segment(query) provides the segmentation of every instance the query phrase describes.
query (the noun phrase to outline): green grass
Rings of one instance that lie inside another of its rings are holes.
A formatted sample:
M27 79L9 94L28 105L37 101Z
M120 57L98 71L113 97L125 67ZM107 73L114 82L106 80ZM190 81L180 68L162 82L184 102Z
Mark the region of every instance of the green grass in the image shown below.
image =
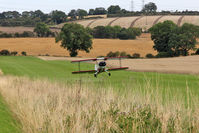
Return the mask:
M0 67L5 75L27 76L31 78L48 78L54 80L68 81L72 81L79 80L80 76L83 79L87 79L87 82L103 82L103 83L115 86L119 86L120 87L125 86L130 83L129 82L134 84L135 85L137 83L144 84L149 81L153 86L157 86L157 82L161 87L166 88L168 87L173 88L185 89L187 84L189 85L190 89L194 89L197 90L198 88L199 82L199 77L197 76L191 75L169 74L152 73L150 72L146 73L142 72L138 72L122 71L112 72L112 76L108 77L106 73L103 73L99 75L97 79L93 77L93 74L72 75L71 72L77 70L77 64L71 64L70 62L66 61L44 61L40 59L33 57L14 57L10 56L10 57L1 56L0 59ZM92 64L81 63L81 69L84 70L94 69L94 65Z
M12 114L9 109L4 102L4 101L1 96L0 94L0 133L17 133L21 132L20 129L20 124L16 122L17 121L13 118Z
M78 83L80 78L82 80L82 84L95 88L100 88L110 86L119 92L123 92L127 89L134 89L138 88L144 93L146 88L152 91L156 90L163 94L163 101L173 100L173 94L178 95L180 99L185 101L185 104L189 104L187 103L188 95L198 99L199 97L199 77L195 75L166 74L147 72L142 72L122 71L112 72L112 76L110 77L105 73L99 74L98 78L94 78L93 74L74 75L70 72L78 70L77 64L72 64L68 61L46 61L33 57L14 57L10 56L8 57L4 56L0 56L0 68L3 72L6 75L25 76L34 79L38 79L46 78L52 81L66 82L72 85ZM11 114L7 108L2 102L1 96L0 98L0 131L7 132L13 132L19 131L12 124L16 122L12 119ZM81 63L81 69L84 70L94 69L94 64ZM192 100L189 96L190 102ZM186 92L189 91L189 93Z
M140 88L143 93L145 88L146 90L146 86L151 86L147 88L152 88L161 90L161 93L167 93L169 88L170 95L172 99L173 93L179 93L179 96L184 96L186 101L187 89L188 88L192 95L199 97L199 77L195 75L170 74L166 74L147 72L142 72L122 71L112 72L112 76L110 77L105 73L99 74L98 78L94 78L93 74L74 75L70 72L78 70L78 64L73 64L68 61L46 61L33 57L15 57L9 56L11 57L0 56L0 67L5 75L26 76L32 78L47 78L53 81L67 82L73 84L79 81L80 77L82 80L82 84L89 85L97 88L110 86L120 91L121 92L126 89L133 88ZM84 70L94 69L94 64L81 63L81 69Z

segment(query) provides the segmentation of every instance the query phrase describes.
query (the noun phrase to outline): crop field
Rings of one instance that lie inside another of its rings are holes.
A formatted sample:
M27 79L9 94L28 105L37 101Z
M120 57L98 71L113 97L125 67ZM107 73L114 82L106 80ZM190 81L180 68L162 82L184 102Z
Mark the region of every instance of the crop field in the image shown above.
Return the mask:
M153 26L154 24L168 20L170 20L179 25L181 25L185 23L189 23L197 25L199 25L199 16L175 16L169 15L171 16L151 16L133 17L121 17L117 19L117 18L98 19L92 24L90 25L85 25L86 23L86 21L90 21L92 20L87 20L77 21L77 23L81 24L86 27L88 26L93 28L93 27L101 25L103 26L107 26L110 22L112 20L116 20L112 23L111 24L111 26L118 25L122 27L128 28L132 26L135 27L139 27L146 30ZM131 24L134 23L133 25ZM59 25L58 27L60 27Z
M143 58L146 54L151 53L155 55L156 53L153 48L153 41L151 41L150 36L149 34L143 34L142 36L135 40L127 40L107 39L94 39L93 42L93 48L90 52L90 53L81 52L80 51L78 56L86 57L90 57L105 56L111 51L113 52L120 51L120 52L124 51L130 54L139 53ZM36 56L41 55L45 55L47 54L51 56L69 56L69 54L67 50L60 47L60 44L56 44L54 38L7 38L9 39L4 38L0 40L0 48L3 49L7 49L11 51L16 51L20 52L22 51L26 51L28 55L34 55Z
M95 78L91 75L87 74L83 75L72 75L71 72L77 69L77 64L72 64L68 61L46 61L33 57L8 57L0 56L0 67L4 75L0 77L0 91L3 97L8 104L10 109L16 117L21 122L23 131L31 133L40 132L77 132L81 131L90 132L108 132L112 131L121 132L155 132L180 131L178 132L198 131L198 122L199 78L197 75L183 75L139 72L123 71L113 72L111 78L104 73ZM92 64L82 63L81 68L86 70L94 68Z

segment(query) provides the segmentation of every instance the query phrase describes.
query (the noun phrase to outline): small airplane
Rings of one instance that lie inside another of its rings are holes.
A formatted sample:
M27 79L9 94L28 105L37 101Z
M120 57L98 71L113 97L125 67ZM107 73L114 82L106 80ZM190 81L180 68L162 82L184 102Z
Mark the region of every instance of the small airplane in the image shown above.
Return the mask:
M128 69L128 67L122 67L121 59L125 58L129 58L127 57L103 57L101 58L97 58L82 60L77 60L70 62L73 63L78 63L78 66L79 70L77 71L72 72L72 74L90 73L94 73L94 77L97 77L97 75L103 72L106 72L110 77L111 75L112 74L108 71L115 71ZM80 71L80 63L83 62L89 62L91 61L96 62L95 65L95 66L94 70ZM106 60L117 60L118 58L120 65L120 67L116 68L107 68L106 65L107 65Z

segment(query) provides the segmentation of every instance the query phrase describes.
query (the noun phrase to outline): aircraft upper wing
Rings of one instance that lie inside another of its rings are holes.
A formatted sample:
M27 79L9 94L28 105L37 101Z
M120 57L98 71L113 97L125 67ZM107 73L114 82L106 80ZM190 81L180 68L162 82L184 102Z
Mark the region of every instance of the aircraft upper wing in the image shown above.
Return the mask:
M112 71L125 70L129 68L130 67L120 67L118 68L109 68L108 71Z
M91 59L79 60L71 61L71 63L85 62L93 61L102 60L116 60L128 58L129 57L124 56L122 57L107 57L95 58Z
M92 61L96 61L98 59L95 58L91 59L79 60L71 61L71 63L86 62Z
M114 60L125 59L129 58L126 56L122 56L120 57L104 57L104 60Z
M76 74L87 73L95 73L97 71L93 70L89 70L87 71L76 71L72 72L72 74Z

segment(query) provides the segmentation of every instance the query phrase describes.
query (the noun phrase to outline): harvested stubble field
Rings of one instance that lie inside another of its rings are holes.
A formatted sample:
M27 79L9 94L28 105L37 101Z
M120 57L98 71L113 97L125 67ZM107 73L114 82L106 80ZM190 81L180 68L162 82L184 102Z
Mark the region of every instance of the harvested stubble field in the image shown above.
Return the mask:
M98 19L93 19L95 22L90 25L87 25L89 24L85 21L90 21L91 23L91 20L74 21L74 23L78 23L83 25L85 27L90 26L88 27L93 27L101 25L104 26L106 26L110 24L111 20L115 20L112 24L111 22L111 26L118 25L122 27L128 28L132 26L135 27L139 27L146 30L153 26L154 24L168 20L170 20L179 25L181 25L185 23L189 23L197 25L199 25L199 16L182 16L178 15L174 16L170 15L166 15L162 16L144 16L138 17L140 16L128 17L121 17L118 19L115 17L116 18ZM57 26L61 28L64 25L62 24ZM133 22L133 26L132 24Z
M156 51L153 50L153 43L150 38L150 34L143 34L142 36L135 40L128 40L108 39L94 39L93 42L93 48L90 53L81 52L80 51L78 56L86 57L90 57L105 56L111 51L115 52L117 51L121 51L119 52L125 51L130 54L138 53L143 57L147 54L149 53L156 54ZM36 56L41 55L45 55L47 54L53 56L69 56L69 54L67 50L60 47L60 44L56 43L54 38L2 38L4 39L0 39L0 49L7 49L11 51L16 51L20 52L22 51L26 51L28 55L34 55Z

